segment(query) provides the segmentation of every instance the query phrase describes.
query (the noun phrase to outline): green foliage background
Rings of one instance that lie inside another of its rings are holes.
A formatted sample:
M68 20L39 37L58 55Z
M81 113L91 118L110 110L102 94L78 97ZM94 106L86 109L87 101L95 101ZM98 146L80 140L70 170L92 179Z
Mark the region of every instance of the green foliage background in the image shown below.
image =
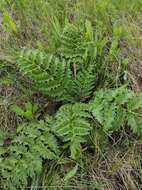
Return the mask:
M1 131L0 140L0 184L3 189L10 190L23 189L27 187L31 189L36 189L40 187L60 189L78 188L95 189L109 188L114 189L117 187L121 189L137 189L142 183L141 166L140 162L141 158L142 110L142 94L134 89L132 84L133 80L129 69L134 61L139 62L141 46L141 18L142 4L141 0L116 0L118 1L110 0L47 0L8 0L0 2L0 116L0 127ZM115 163L111 163L110 158L113 154ZM131 173L126 170L131 167L133 168ZM131 161L127 158L132 155ZM126 164L126 169L122 166ZM89 163L93 163L91 167ZM97 177L101 177L99 181ZM119 183L117 178L120 178Z

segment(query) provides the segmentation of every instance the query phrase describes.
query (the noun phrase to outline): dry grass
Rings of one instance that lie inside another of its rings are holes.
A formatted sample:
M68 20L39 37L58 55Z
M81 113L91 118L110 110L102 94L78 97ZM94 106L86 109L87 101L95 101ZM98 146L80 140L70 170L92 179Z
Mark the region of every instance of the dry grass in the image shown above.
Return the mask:
M6 87L0 88L0 95L2 98L0 100L0 129L7 130L13 132L15 132L16 128L19 123L21 123L21 118L19 118L19 117L14 114L16 113L11 112L10 109L11 101L15 95L16 91L13 87L7 86Z
M130 80L132 89L135 91L142 91L142 23L141 16L142 18L141 12L136 18L132 18L131 14L130 16L129 14L128 21L129 28L131 35L127 42L127 44L122 50L123 55L129 59L129 60L128 79Z
M94 158L95 159L90 160L91 165L90 174L91 175L93 180L98 182L98 184L101 183L105 185L100 189L103 190L134 190L141 189L142 185L142 177L141 156L142 145L141 147L140 142L134 142L134 144L130 149L125 152L123 152L119 150L112 150L112 149L108 151L108 155L106 157L103 161L99 161Z

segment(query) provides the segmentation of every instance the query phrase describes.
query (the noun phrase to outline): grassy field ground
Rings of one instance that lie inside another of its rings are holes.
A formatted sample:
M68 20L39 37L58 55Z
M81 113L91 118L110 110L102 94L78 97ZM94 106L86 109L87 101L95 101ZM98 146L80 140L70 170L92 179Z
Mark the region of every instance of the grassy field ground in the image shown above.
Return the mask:
M26 189L53 189L108 190L138 190L142 189L142 97L141 93L142 89L142 0L29 0L0 0L0 132L0 185L3 190ZM76 125L81 128L81 123L85 132L84 140L80 134L79 129L76 131L77 135L71 137L71 132L67 133L63 127L66 125L67 127ZM45 64L58 61L64 63L71 64L70 71L66 69L65 77L62 81L63 73L58 66L54 69L54 65L50 66ZM37 72L40 66L44 75L48 70L50 74L44 82L47 86L43 85L42 80L36 78L37 73L34 73L34 68ZM53 81L47 84L50 75L55 75L55 80L61 82L56 86L59 91L47 89L54 85ZM132 113L137 117L133 120L131 115L127 116L131 111L131 102L137 111ZM93 108L92 104L93 98L98 101ZM91 106L80 108L75 105L81 103L82 106ZM43 152L44 146L48 144L47 152ZM89 71L90 67L84 65L90 63L93 65ZM69 82L65 86L61 87L67 79ZM93 87L88 87L92 82L93 79ZM85 69L79 77L78 73ZM63 90L68 89L69 95ZM128 119L123 120L124 114ZM88 132L90 125L93 128ZM48 55L53 55L47 60ZM88 77L87 72L92 72ZM91 112L91 117L86 114ZM36 66L30 64L36 62ZM75 119L80 117L83 120ZM58 155L58 157L53 154L53 152ZM87 125L88 129L84 129ZM37 146L33 147L37 142ZM27 51L27 54L22 52ZM61 131L64 132L61 136ZM35 141L32 142L32 137ZM39 138L41 135L43 139ZM55 74L59 71L58 75Z

